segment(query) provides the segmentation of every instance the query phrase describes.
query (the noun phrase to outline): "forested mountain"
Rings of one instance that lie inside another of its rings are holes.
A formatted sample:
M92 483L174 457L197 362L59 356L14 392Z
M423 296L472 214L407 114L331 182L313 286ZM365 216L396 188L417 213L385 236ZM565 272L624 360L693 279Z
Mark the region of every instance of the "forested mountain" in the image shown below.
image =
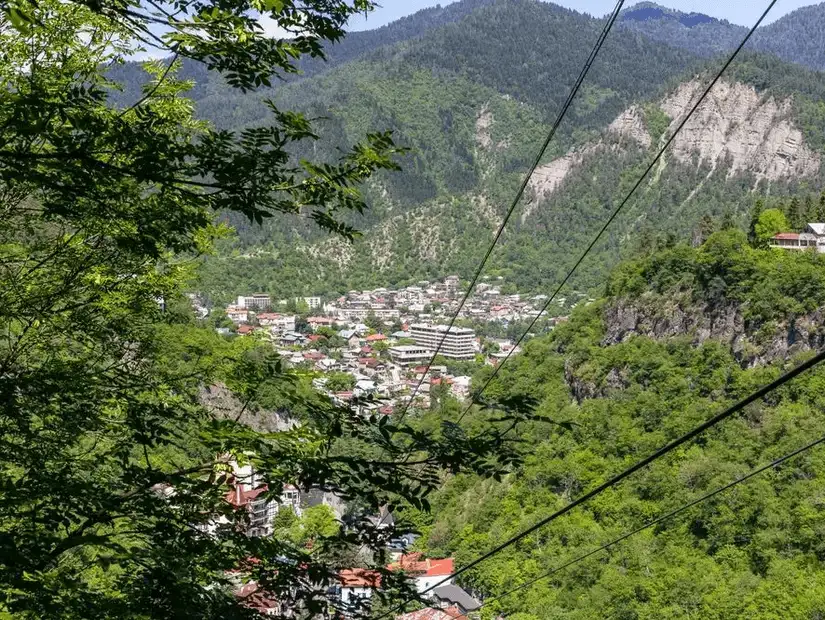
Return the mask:
M452 272L469 274L500 219L604 22L552 4L530 0L465 0L440 9L426 10L376 31L356 34L331 48L332 66L321 72L310 60L304 75L243 96L213 78L202 80L195 65L185 64L182 74L197 81L193 94L199 115L226 129L264 124L270 113L262 98L269 97L282 109L300 109L313 119L324 140L293 154L333 159L364 132L378 128L392 129L398 143L410 148L401 173L380 174L364 189L371 209L351 221L366 234L353 244L325 239L311 226L277 217L260 227L235 215L230 218L240 237L204 265L203 290L223 299L242 288L283 293L331 293L362 286L399 284ZM663 134L674 127L721 59L711 54L727 47L744 32L739 26L642 4L626 11L595 64L580 95L561 128L490 265L489 273L503 276L516 289L542 291L556 281L575 252L593 232L657 148ZM821 187L825 89L821 74L778 61L773 55L744 54L715 92L698 126L689 128L583 270L578 285L588 289L648 229L688 237L705 213L743 221L757 189L780 197L798 191L815 193ZM819 54L818 38L783 34L811 58ZM119 77L135 85L135 66L119 68ZM794 13L769 26L779 33Z
M774 54L784 60L801 64L825 72L825 2L820 4L804 7L790 13L759 31L755 35L754 45L760 50Z
M685 49L699 55L706 56L735 48L747 32L747 28L701 14L676 11L651 2L642 2L624 10L620 22L623 27L669 45ZM757 30L749 43L751 49L773 54L786 61L802 65L815 70L825 70L825 3L800 8Z
M427 554L452 554L461 566L485 553L777 376L788 363L823 347L822 307L825 302L825 263L821 255L785 253L751 248L740 230L726 230L715 233L698 249L682 244L647 251L622 264L611 276L604 298L575 312L568 323L535 340L504 369L488 390L490 399L529 395L538 399L537 411L558 424L540 424L519 437L531 445L531 457L519 472L498 482L463 475L450 480L434 503L432 517L421 519ZM614 618L817 618L825 608L822 505L825 452L821 446L722 494L509 596L491 601L484 612L520 620ZM499 596L822 436L823 370L804 375L687 445L486 561L460 579L462 584L484 599ZM432 413L436 416L457 416L458 406L449 404Z
M686 13L667 8L651 2L641 2L623 10L619 23L626 29L641 33L650 38L676 47L687 49L699 55L707 56L734 48L740 42L747 32L747 28L697 13Z

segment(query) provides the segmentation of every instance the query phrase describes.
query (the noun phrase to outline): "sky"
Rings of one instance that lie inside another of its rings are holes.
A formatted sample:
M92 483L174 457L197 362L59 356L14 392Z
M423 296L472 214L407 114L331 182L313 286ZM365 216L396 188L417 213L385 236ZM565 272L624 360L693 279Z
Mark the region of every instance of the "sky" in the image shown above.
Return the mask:
M767 5L767 0L656 0L659 4L686 12L698 12L746 26L752 26ZM352 30L360 30L377 28L399 18L427 7L450 4L450 0L377 0L382 6L367 17L354 20L351 24ZM557 4L596 16L602 16L610 12L615 5L615 0L553 0ZM764 23L769 23L789 12L801 7L819 3L811 0L779 0ZM637 3L631 0L625 6Z

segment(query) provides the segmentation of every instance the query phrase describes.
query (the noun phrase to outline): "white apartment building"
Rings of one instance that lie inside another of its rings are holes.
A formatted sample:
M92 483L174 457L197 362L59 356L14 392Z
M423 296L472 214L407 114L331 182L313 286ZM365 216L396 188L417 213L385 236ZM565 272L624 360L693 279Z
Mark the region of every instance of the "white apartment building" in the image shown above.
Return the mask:
M248 311L244 308L236 306L229 306L226 310L227 317L236 324L245 323L249 321Z
M418 346L423 347L431 351L439 350L440 354L452 359L471 359L475 356L474 344L475 334L473 330L468 328L453 327L448 329L448 325L411 324L410 329L411 335Z
M281 335L286 333L295 331L297 318L295 315L282 315L274 313L261 313L256 316L261 326L270 328L271 333L277 335Z
M394 320L400 318L400 310L383 307L350 307L346 308L339 308L337 311L339 319L344 320L357 320L362 321L366 319L369 315L373 315L379 319L384 320Z
M250 518L248 534L252 536L266 537L272 535L274 531L274 521L281 506L289 506L299 518L302 513L300 501L300 494L297 488L291 485L285 485L279 501L257 497L250 502L249 508Z
M310 297L295 297L295 303L297 304L302 301L307 304L310 310L321 308L322 304L321 298L316 296L312 296Z
M236 307L248 309L265 309L271 307L271 299L270 295L263 293L256 293L250 296L238 296Z

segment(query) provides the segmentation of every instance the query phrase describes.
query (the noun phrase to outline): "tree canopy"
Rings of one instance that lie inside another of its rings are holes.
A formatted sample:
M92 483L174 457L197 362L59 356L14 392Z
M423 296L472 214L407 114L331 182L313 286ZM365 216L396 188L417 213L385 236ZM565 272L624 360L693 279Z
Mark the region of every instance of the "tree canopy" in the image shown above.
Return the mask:
M235 594L237 580L254 582L269 595L309 618L328 610L327 588L343 565L340 549L367 549L357 559L384 567L382 534L363 516L393 502L423 508L443 469L490 472L508 468L517 450L497 431L467 438L472 450L457 450L453 441L340 408L306 387L304 376L284 369L274 352L254 339L225 339L193 317L183 292L191 283L197 260L225 230L214 222L218 214L232 212L256 224L277 214L307 219L328 233L348 239L357 233L345 216L367 208L357 187L379 170L395 171L400 150L388 132L368 133L333 159L296 158L297 145L317 140L308 117L267 102L268 123L240 131L220 130L196 117L186 93L193 83L178 78L179 58L195 60L236 88L249 90L294 70L301 55L322 56L324 43L337 40L349 15L372 7L368 1L123 3L22 1L0 3L0 376L0 614L24 618L250 618L259 613ZM306 537L248 537L249 512L233 508L226 495L238 484L231 461L254 466L262 498L278 501L284 485L333 493L354 506L347 525L333 529L323 514L302 525L314 543L310 549ZM150 77L140 97L126 105L115 105L109 70L137 52L161 49L172 57L144 64ZM262 13L295 36L275 39L264 34L257 13ZM398 575L385 575L386 592L407 588ZM423 457L412 464L400 459L410 451Z

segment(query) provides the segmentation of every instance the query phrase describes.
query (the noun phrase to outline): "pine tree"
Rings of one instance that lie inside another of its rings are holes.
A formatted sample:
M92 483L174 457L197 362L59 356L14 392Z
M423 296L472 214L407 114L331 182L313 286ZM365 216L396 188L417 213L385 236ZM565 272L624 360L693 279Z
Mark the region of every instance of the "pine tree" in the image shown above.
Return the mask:
M816 222L825 222L825 191L823 191L820 197L819 202L817 208L817 213Z
M804 206L797 196L794 196L789 205L787 214L792 228L797 231L802 230L806 224L805 219Z
M693 246L697 247L705 243L710 236L716 231L716 220L709 214L704 214L694 230L692 242Z
M816 221L817 213L817 206L814 202L813 198L810 194L805 197L805 204L804 208L805 218L805 224Z
M764 202L762 198L756 199L756 201L750 215L750 222L748 232L748 237L749 241L753 246L756 242L757 238L755 230L760 217L765 208Z

